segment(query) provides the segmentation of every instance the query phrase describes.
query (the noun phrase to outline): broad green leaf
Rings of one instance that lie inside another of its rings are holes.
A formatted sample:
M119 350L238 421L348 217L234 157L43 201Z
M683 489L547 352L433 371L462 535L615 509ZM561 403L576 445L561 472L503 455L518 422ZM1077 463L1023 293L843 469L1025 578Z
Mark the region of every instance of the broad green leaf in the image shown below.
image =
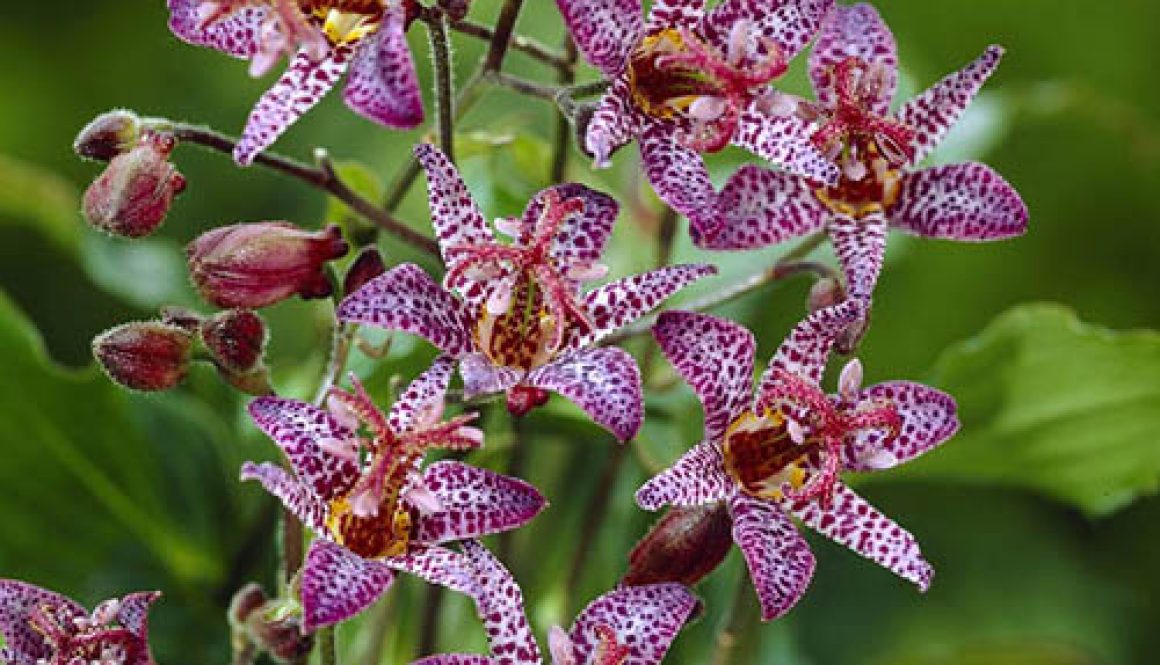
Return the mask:
M74 186L53 172L33 164L25 162L0 154L0 182L5 183L0 189L0 223L23 223L35 226L54 242L71 253L77 250L83 225L78 214L80 198Z
M1140 495L1156 493L1160 477L1160 333L1152 331L1115 332L1080 322L1071 311L1058 305L1036 304L1019 306L998 318L981 335L948 350L937 365L933 383L953 394L960 404L963 432L942 449L898 470L899 476L1001 485L1032 489L1075 505L1091 515L1107 514L1122 507Z
M183 251L176 242L166 238L155 238L128 240L88 232L83 239L82 263L87 274L106 291L119 297L126 302L145 309L154 310L164 305L179 305L196 306L201 303L193 294Z

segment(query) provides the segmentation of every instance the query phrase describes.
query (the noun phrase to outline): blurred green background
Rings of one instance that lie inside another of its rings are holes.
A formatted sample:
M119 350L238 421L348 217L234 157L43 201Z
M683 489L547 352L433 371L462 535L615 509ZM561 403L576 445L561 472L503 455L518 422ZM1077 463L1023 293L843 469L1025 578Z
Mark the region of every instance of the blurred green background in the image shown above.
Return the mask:
M744 628L730 662L774 664L1072 665L1154 663L1160 644L1160 497L1160 334L1160 198L1160 4L1147 0L947 0L882 0L877 5L898 36L905 98L999 42L1008 48L1005 63L934 161L985 159L1017 186L1031 209L1031 232L1014 242L977 246L893 238L869 336L860 352L871 379L929 380L959 397L965 428L948 446L898 473L860 480L861 492L917 535L939 574L925 596L855 555L815 538L819 571L805 600L786 620L759 626L748 587L738 608ZM108 239L86 227L77 214L79 194L99 169L72 156L71 138L94 114L120 106L236 132L268 80L250 80L243 63L178 42L166 29L164 2L6 3L0 31L0 255L0 347L7 376L0 389L0 576L23 578L90 602L144 587L166 591L153 616L155 650L161 664L228 662L228 637L222 614L230 592L248 579L274 583L273 501L258 489L235 482L241 460L273 457L273 448L244 419L241 400L204 368L181 390L157 396L126 395L91 367L89 339L117 322L154 317L159 304L201 306L187 284L180 248L205 228L238 221L284 218L310 227L345 213L302 185L257 169L238 170L224 157L183 146L175 160L191 183L159 235L137 244ZM608 519L588 543L578 535L612 446L611 439L560 402L532 416L525 472L552 500L550 512L517 535L509 562L523 582L539 635L616 582L629 549L653 520L630 501L635 487L697 439L700 415L690 392L682 386L651 392L646 427L616 478ZM547 179L553 117L545 103L494 90L462 122L465 176L489 216L513 214ZM319 145L390 183L422 134L381 131L346 111L336 94L290 131L276 149L300 157ZM614 193L625 206L610 259L616 275L650 266L659 205L635 174L635 150L628 149L610 171L595 173L574 153L569 175ZM282 393L308 396L322 366L331 306L294 301L264 311L274 330L269 360ZM345 663L403 663L413 655L424 596L423 587L406 580L365 617L339 630ZM669 663L709 663L743 569L737 552L700 587L708 612L679 638ZM770 286L717 312L751 325L766 358L803 311L806 280ZM400 338L386 363L357 358L355 365L385 401L391 375L413 376L430 356L427 346ZM482 631L465 601L448 596L440 616L440 650L483 649ZM529 0L517 30L553 45L561 43L562 25L550 0ZM748 254L710 256L726 275L681 297L694 297L769 264L784 248ZM489 412L489 448L472 461L502 470L511 454L508 420ZM464 80L479 61L480 45L456 36L458 79ZM428 228L421 181L400 212L418 228ZM554 73L515 53L510 70L549 83ZM424 81L430 80L424 35L417 26L411 35ZM587 552L572 598L564 591L577 547ZM719 182L744 155L728 154L712 161ZM472 18L488 23L499 2L476 0ZM390 241L382 243L390 262L417 258ZM785 86L805 93L800 61ZM706 259L682 240L677 259ZM671 379L661 361L655 379Z

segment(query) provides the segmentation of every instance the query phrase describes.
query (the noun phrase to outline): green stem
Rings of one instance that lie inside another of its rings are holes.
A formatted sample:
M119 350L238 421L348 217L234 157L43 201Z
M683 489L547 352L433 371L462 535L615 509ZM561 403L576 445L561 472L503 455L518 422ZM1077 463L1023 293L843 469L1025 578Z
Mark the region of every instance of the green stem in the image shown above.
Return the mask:
M550 178L551 184L560 183L565 179L570 148L573 134L570 117L557 106L556 119L555 140ZM569 67L560 69L558 78L561 86L568 86L572 84L575 78L573 66L579 56L574 41L567 35L564 39L564 49Z
M335 643L335 626L328 626L319 630L318 637L318 645L321 665L337 665L337 657Z
M510 40L510 48L524 53L534 59L556 68L562 71L574 69L575 61L566 54L562 55L535 41L517 34L512 34ZM491 28L466 20L450 22L450 27L457 32L490 42L495 38L495 32Z
M454 146L453 125L454 119L452 69L452 55L449 41L447 37L445 19L441 12L436 12L425 21L428 30L435 75L436 119L440 147L450 160L454 162Z

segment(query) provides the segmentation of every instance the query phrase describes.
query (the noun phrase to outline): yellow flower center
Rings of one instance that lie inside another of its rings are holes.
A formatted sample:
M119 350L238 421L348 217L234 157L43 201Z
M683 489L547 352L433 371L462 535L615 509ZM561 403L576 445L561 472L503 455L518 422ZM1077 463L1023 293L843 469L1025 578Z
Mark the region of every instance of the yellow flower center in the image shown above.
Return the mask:
M795 489L802 487L806 479L806 466L810 454L816 446L809 440L799 443L794 442L788 429L785 417L777 410L767 410L760 416L750 411L743 414L730 425L725 434L723 447L726 470L745 492L754 496L776 500L784 496L784 487L788 485Z

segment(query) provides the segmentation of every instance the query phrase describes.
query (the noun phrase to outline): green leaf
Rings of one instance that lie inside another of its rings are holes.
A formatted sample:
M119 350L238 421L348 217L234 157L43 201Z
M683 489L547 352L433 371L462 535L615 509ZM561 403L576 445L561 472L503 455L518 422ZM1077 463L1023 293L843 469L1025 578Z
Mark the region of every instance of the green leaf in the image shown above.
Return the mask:
M0 223L18 222L33 225L61 247L71 253L78 249L82 226L78 213L80 203L78 193L72 184L49 170L0 154L0 182L5 183L0 189Z
M1154 494L1160 482L1160 447L1157 438L1160 427L1160 333L1149 331L1115 332L1080 322L1070 310L1053 304L1022 305L1001 316L977 337L947 350L937 365L934 382L957 398L964 427L961 434L944 448L890 475L993 484L1031 489L1072 504L1092 515L1104 515L1123 507L1142 494Z

